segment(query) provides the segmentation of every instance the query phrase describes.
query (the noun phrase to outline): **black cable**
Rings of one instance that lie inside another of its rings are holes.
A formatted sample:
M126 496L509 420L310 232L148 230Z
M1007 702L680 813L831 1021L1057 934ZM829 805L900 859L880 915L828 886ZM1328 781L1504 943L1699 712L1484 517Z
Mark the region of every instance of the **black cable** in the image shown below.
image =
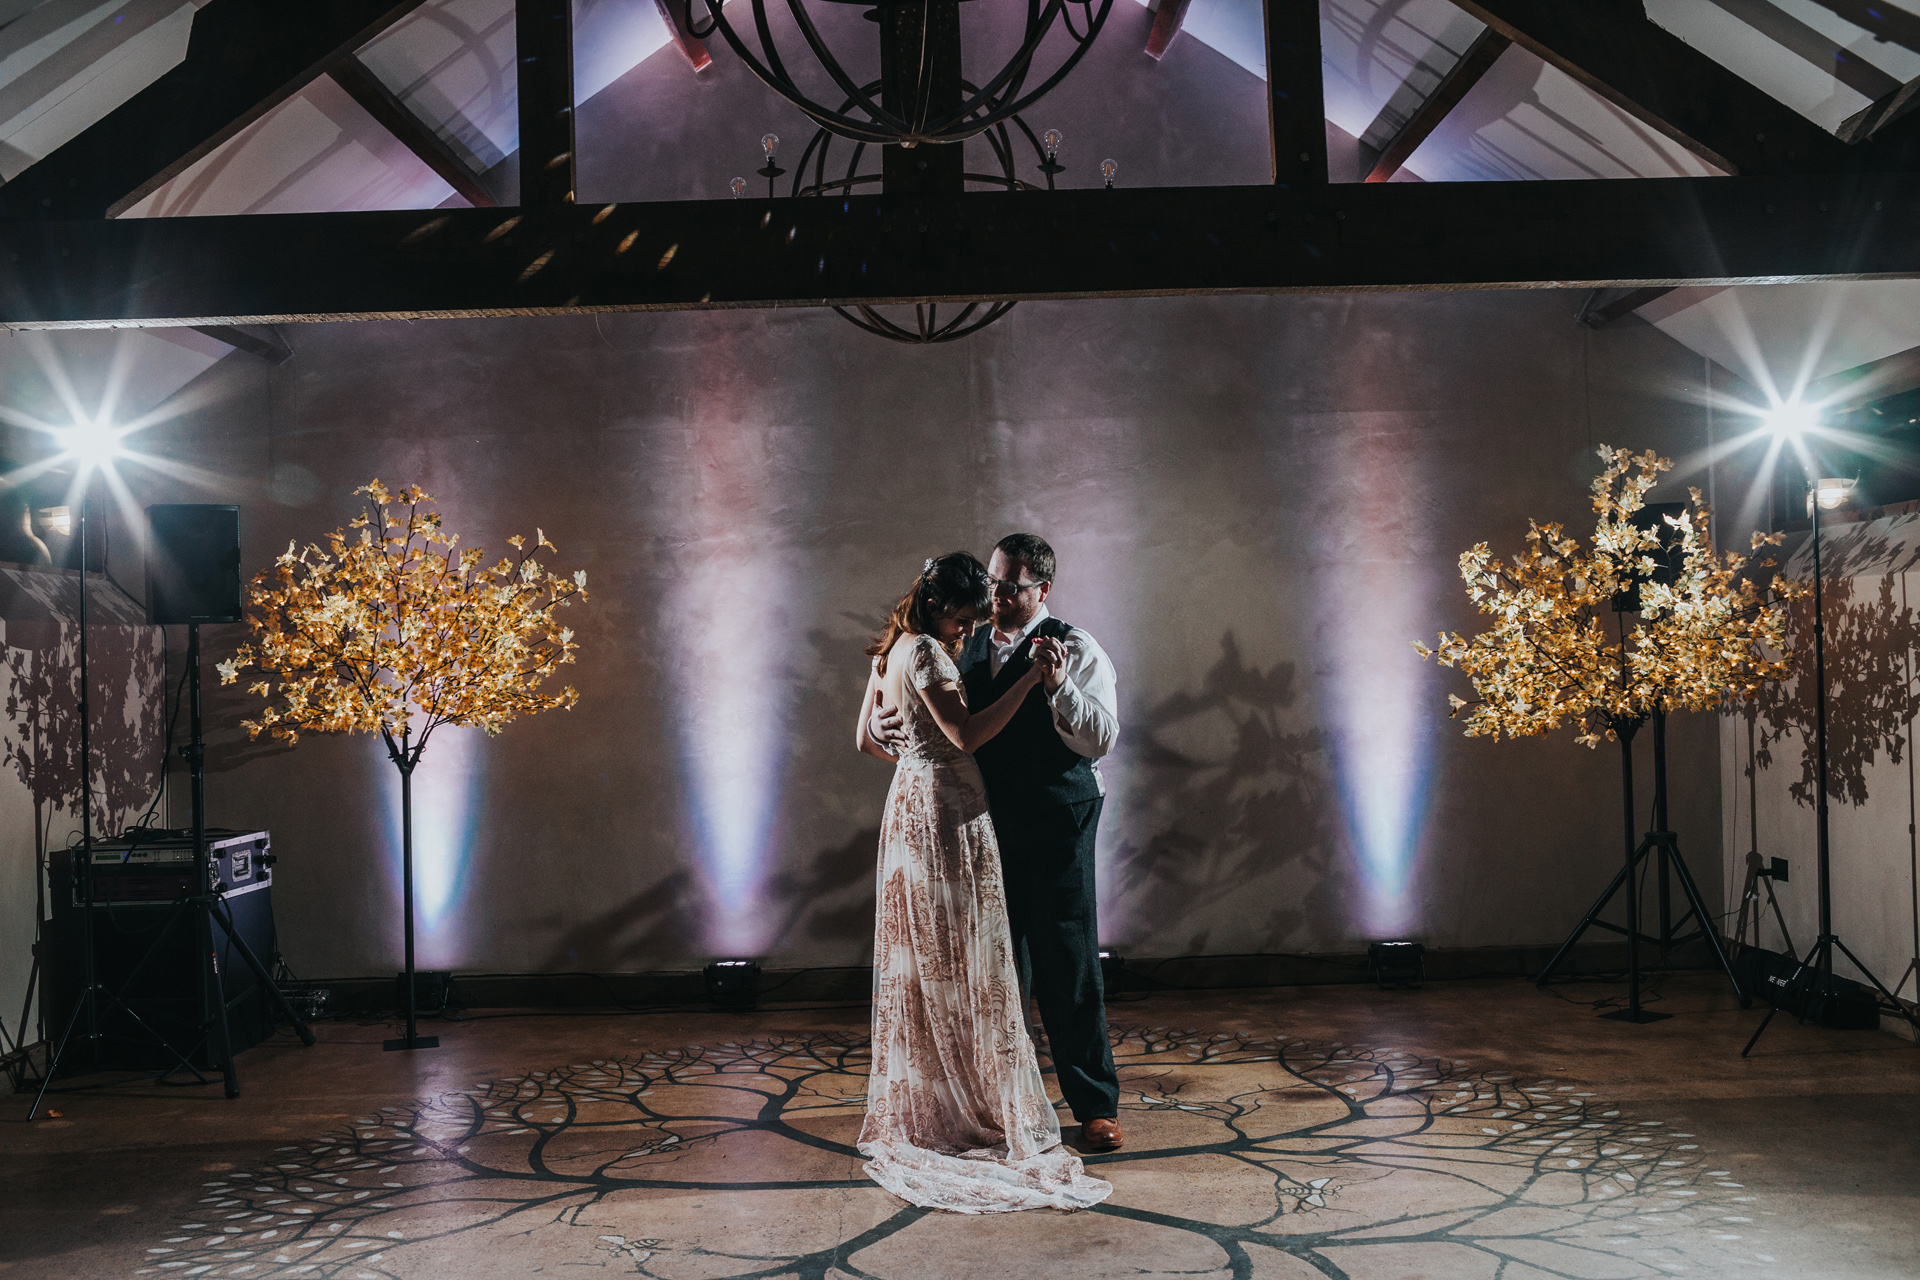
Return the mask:
M763 998L807 974L821 972L842 972L868 969L870 966L815 966L795 971L771 987L762 990L757 993L759 997Z
M456 1010L442 1016L442 1021L467 1022L515 1018L614 1017L703 1012L686 1005L651 1007L631 1007L612 1010L598 1009L514 1011L505 1013L464 1016ZM870 1002L818 1005L790 1005L780 1012L819 1012L870 1007ZM379 1020L365 1025L384 1025L389 1020ZM757 1010L745 1010L740 1012L762 1012Z
M132 595L114 576L111 570L111 519L103 517L100 522L102 530L103 549L102 554L102 572L108 582L120 592L126 599L144 612L146 607L144 601Z
M160 770L160 784L146 811L133 825L132 829L145 828L153 817L165 795L175 732L186 683L190 672L184 669L179 681L175 686L171 709L164 734ZM166 635L166 629L162 626L163 648L163 662L170 667L170 651ZM165 697L163 692L163 711L165 708Z

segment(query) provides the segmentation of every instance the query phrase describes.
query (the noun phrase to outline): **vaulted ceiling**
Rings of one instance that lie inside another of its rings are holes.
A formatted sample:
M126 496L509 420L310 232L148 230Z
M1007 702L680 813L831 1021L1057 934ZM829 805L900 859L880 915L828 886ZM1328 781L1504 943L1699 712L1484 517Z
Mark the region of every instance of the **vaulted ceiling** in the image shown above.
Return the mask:
M515 204L518 141L513 0L425 0L362 47L116 215L138 218ZM1481 182L1717 175L1720 165L1484 23L1479 5L1449 0L1321 0L1321 31L1330 177L1336 182ZM1064 186L1099 186L1098 159L1115 157L1123 184L1170 186L1268 182L1266 51L1261 0L1117 0L1094 56L1040 107L1032 124L1066 132ZM759 135L772 129L797 149L811 131L799 114L749 77L729 50L677 39L657 0L573 0L581 201L724 198L729 178L754 168ZM1843 138L1883 123L1920 77L1920 2L1904 0L1645 0L1650 20L1819 128ZM0 0L0 177L12 180L182 61L200 0ZM1920 345L1920 283L1903 280L1688 289L1624 301L1675 338L1754 382L1824 375ZM173 355L133 363L152 372L137 398L149 399L227 347L207 335L172 335ZM968 5L969 38L990 39L1000 5ZM24 357L0 352L0 375Z

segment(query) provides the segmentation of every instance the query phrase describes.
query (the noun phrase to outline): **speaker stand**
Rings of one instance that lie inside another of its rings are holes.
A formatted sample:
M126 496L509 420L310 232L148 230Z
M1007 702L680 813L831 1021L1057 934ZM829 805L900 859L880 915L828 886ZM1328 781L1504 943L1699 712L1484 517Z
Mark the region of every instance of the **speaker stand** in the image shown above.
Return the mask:
M240 1097L240 1084L227 1021L228 1002L213 927L217 923L279 1012L309 1048L317 1039L274 982L269 972L238 930L222 895L229 886L214 882L206 837L204 793L204 754L199 624L188 624L188 650L190 705L190 742L180 750L190 770L195 871L193 890L176 904L117 993L97 981L93 961L92 919L94 898L90 842L84 844L73 875L83 900L82 932L87 989L73 1011L27 1118L33 1120L66 1053L83 1011L88 1014L89 1030L83 1038L96 1044L101 1037L94 999L106 998L155 1043L165 1048L175 1059L175 1066L114 1081L118 1084L166 1077L185 1069L201 1084L208 1078L134 1011L126 999L179 924L191 921L201 968L202 1017L200 1031L220 1068L226 1098Z

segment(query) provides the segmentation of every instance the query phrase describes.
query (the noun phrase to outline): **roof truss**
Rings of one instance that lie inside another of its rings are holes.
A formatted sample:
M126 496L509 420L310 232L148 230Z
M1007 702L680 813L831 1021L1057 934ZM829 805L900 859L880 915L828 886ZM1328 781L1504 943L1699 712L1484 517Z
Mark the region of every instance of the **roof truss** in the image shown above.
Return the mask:
M295 320L1313 290L1538 287L1629 287L1920 275L1920 180L1907 171L1916 112L1854 148L1841 143L1651 24L1621 0L1459 0L1503 39L1524 45L1740 177L1559 182L1328 184L1316 0L1266 0L1273 186L712 201L579 207L572 205L571 111L545 101L537 152L559 162L522 171L523 208L126 220L80 217L74 208L101 208L99 186L46 221L20 215L0 224L0 323L37 327L251 323ZM279 68L333 65L344 53L317 34L388 22L411 5L371 0L333 0ZM24 175L68 173L80 153L95 154L116 114ZM551 21L565 0L520 0L523 21ZM262 0L217 0L200 14L248 7Z

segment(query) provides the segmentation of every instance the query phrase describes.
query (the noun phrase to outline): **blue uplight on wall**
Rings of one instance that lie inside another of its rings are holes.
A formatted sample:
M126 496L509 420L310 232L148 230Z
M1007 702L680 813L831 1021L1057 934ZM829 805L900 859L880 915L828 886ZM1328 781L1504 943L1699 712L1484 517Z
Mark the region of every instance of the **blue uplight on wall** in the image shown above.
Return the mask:
M1422 923L1412 881L1427 813L1439 700L1412 646L1434 617L1431 529L1424 510L1426 423L1416 415L1353 415L1320 441L1328 457L1317 487L1324 502L1314 552L1318 619L1316 633L1335 779L1362 897L1355 922L1373 937L1413 931Z
M481 748L486 736L481 729L438 727L413 776L415 909L423 964L458 964L464 957L464 940L456 911L467 887L477 805L484 766ZM381 792L393 874L397 886L402 860L401 804L398 783L378 736L366 739L379 762Z

